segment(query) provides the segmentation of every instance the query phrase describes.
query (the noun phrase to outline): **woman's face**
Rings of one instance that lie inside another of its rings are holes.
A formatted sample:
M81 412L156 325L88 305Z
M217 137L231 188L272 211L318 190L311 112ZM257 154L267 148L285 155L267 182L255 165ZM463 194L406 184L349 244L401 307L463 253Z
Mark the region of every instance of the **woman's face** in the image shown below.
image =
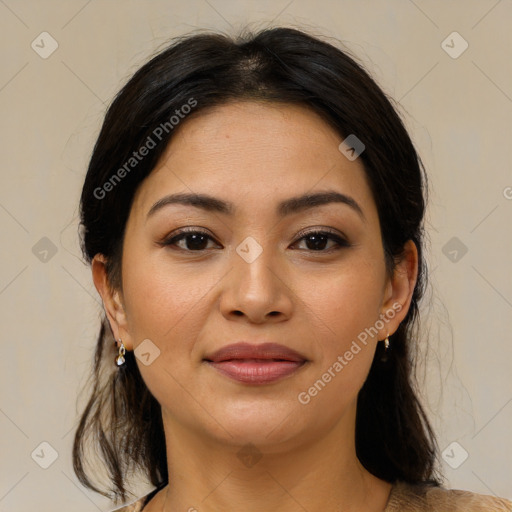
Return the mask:
M395 277L387 275L377 210L360 159L350 160L338 149L343 139L316 114L300 106L246 102L225 105L186 120L175 134L158 166L138 188L127 223L122 259L123 293L116 295L119 306L110 318L116 335L122 339L128 351L136 348L137 362L146 385L163 408L164 420L170 425L227 443L269 445L300 439L307 442L332 429L343 418L354 421L356 397L367 376L377 343L395 330L406 312L415 278L413 270ZM240 360L215 366L207 360L216 350L242 341L252 345L278 343L300 354L302 361L291 363ZM250 367L275 368L279 379L249 382L226 375L222 367L248 373ZM196 194L213 198L206 203L184 204L166 199L176 194ZM305 202L305 195L340 194L340 200ZM199 233L176 238L183 229Z

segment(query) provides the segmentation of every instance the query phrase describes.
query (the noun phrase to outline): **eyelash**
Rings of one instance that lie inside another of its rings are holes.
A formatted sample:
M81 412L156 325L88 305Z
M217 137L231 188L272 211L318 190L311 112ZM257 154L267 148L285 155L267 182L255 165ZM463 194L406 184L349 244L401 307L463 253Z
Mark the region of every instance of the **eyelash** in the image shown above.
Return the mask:
M343 248L350 247L350 243L335 232L323 229L325 230L320 230L302 231L298 234L298 238L294 243L300 242L308 237L315 235L327 236L330 240L334 240L338 245L338 247L334 247L326 250L318 250L306 249L307 251L317 253L330 253L334 250L338 250ZM205 231L199 230L195 228L182 228L179 232L161 243L162 246L176 246L176 242L183 240L189 235L195 234L207 236L211 240L215 240ZM205 251L206 249L195 250L185 249L178 247L179 250L192 253L200 253Z

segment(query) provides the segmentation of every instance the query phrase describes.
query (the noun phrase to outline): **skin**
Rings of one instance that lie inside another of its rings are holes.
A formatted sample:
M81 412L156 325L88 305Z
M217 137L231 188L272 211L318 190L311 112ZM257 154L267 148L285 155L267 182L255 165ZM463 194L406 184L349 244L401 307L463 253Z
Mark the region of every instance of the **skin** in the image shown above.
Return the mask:
M337 149L343 138L315 113L302 106L239 101L188 117L178 129L156 168L137 190L128 220L123 250L122 290L110 289L103 255L97 255L92 262L93 277L116 339L121 338L127 350L133 350L148 338L161 352L147 367L136 359L144 381L162 407L171 486L159 492L144 511L235 511L383 511L392 486L368 473L355 456L356 397L367 376L378 341L393 333L406 315L417 278L417 251L412 241L406 244L404 257L390 276L386 270L378 215L361 160L350 161ZM225 377L203 361L206 354L242 339L257 344L264 340L283 344L305 355L309 362L293 374L271 384L252 386ZM306 406L297 401L298 394L308 390L365 329L372 325L395 304L402 308ZM345 203L328 203L281 218L275 213L276 204L291 197L332 189L355 199L365 218ZM234 204L233 216L174 203L146 217L153 204L169 193L206 193ZM212 238L197 252L190 236L169 247L158 244L186 225L205 231ZM297 236L306 227L310 232L328 228L349 241L349 247L339 247L333 239L318 251L310 239ZM235 249L250 235L264 250L251 264L241 258ZM237 452L250 443L262 457L250 466L242 463Z

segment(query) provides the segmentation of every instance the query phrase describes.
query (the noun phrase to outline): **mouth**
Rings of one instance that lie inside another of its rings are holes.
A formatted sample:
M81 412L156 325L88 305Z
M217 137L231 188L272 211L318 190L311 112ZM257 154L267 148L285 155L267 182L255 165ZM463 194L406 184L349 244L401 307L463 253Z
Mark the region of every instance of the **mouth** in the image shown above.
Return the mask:
M204 359L207 364L225 376L236 381L249 384L265 384L277 381L296 372L306 363L307 359L297 352L282 345L268 343L257 345L243 342L224 347Z
M208 364L224 375L236 381L252 384L264 384L276 381L295 372L306 363L284 360L279 360L236 359L232 360L227 360L219 362L207 361Z

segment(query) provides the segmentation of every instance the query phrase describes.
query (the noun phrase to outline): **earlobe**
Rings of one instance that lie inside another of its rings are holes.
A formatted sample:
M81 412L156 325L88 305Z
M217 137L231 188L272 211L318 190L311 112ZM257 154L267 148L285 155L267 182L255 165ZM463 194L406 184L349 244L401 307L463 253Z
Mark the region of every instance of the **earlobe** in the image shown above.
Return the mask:
M404 246L403 254L401 259L396 265L392 277L387 284L385 299L382 309L382 313L389 319L384 331L380 334L383 340L389 332L391 334L397 330L399 325L407 314L412 298L416 284L418 275L418 253L417 248L412 240L408 240Z
M91 267L94 284L102 299L105 312L111 328L115 340L121 339L127 350L131 350L131 340L127 328L126 316L120 292L112 287L108 279L106 268L106 264L107 260L105 256L101 254L97 254L92 260Z

